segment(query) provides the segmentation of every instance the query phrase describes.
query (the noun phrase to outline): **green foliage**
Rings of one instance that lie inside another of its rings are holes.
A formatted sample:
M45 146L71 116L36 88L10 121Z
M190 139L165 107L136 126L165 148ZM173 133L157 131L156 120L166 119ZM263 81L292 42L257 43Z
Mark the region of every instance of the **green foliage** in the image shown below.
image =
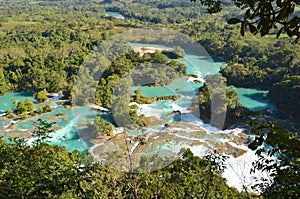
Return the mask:
M206 11L211 14L214 13L220 12L222 8L221 7L222 1L220 0L199 0L201 4L205 6L206 7L207 7ZM191 0L192 2L196 2L196 0Z
M289 117L293 121L298 121L299 116L298 112L299 102L299 89L300 82L298 81L299 73L299 61L300 45L291 45L288 41L266 42L264 43L260 40L247 40L243 43L236 41L227 44L228 50L237 52L236 55L228 57L229 61L227 66L221 72L227 79L228 83L237 87L242 87L262 89L270 91L268 97L277 105L279 110ZM273 46L280 46L280 50ZM265 52L269 52L267 56Z
M296 36L295 42L298 42L300 39L300 33L299 29L300 17L293 15L295 10L295 6L299 6L300 2L296 0L288 0L290 1L282 0L260 1L256 2L251 0L246 0L242 1L238 0L231 0L235 5L242 9L247 9L244 14L243 19L232 18L228 20L228 24L236 24L240 23L240 33L243 37L247 28L249 29L251 33L256 35L259 31L262 37L270 33L271 30L278 29L276 38L278 38L283 31L285 31L289 37ZM221 0L199 0L201 4L207 7L208 13L213 13L220 12L222 8ZM194 2L197 0L190 0Z
M40 91L37 93L35 95L36 100L40 103L45 102L48 98L48 92L45 90L41 90L43 91Z
M254 187L255 188L262 191L262 195L267 198L299 198L300 194L299 187L298 187L300 176L300 148L299 150L300 141L297 134L281 128L275 124L270 122L268 123L255 121L251 123L252 131L254 133L258 136L249 146L252 150L256 150L256 153L260 159L254 164L253 172L256 170L267 172L269 178L256 179L259 180Z
M214 76L208 75L207 78L208 82L203 85L200 89L200 93L197 98L196 96L197 102L192 105L191 109L195 115L201 118L207 122L211 121L211 117L215 114L214 117L221 118L223 114L226 114L225 122L224 126L218 127L221 128L226 128L234 124L241 124L245 122L245 118L243 117L247 111L242 105L239 101L238 95L235 91L231 89L223 88L214 78ZM214 106L212 106L212 100L216 100L214 102ZM215 121L220 121L219 119ZM215 123L211 125L216 125ZM200 112L199 114L198 109Z
M225 156L212 153L208 153L203 159L198 157L194 156L190 150L181 150L178 160L163 168L153 172L144 169L142 173L127 173L115 170L115 165L103 167L98 163L92 162L88 154L81 154L76 151L70 153L63 147L45 144L45 142L49 137L49 133L53 132L53 123L48 123L40 118L36 123L36 130L33 135L36 138L33 145L29 146L21 139L15 138L11 140L11 144L7 144L4 140L0 140L0 194L1 198L156 198L245 198L248 196L240 193L235 189L229 187L226 183L225 179L221 177L224 167ZM155 164L159 164L156 156L148 157L141 158L141 164L147 164L151 162Z
M55 115L58 116L63 116L64 114L60 112L59 112Z
M43 108L43 112L46 113L51 112L53 109L50 104L46 104Z
M32 113L35 109L35 106L32 100L31 99L27 99L24 101L17 102L16 107L16 111L18 115L27 114L27 112L28 112Z
M6 93L9 89L9 87L7 83L7 81L4 74L4 70L0 65L0 96L6 94Z
M45 142L48 138L52 138L48 134L54 132L54 130L52 126L56 123L48 123L47 121L40 119L38 119L35 123L35 125L37 129L33 133L33 137L36 138L33 143L36 145L40 145L40 144Z
M126 2L114 1L95 1L48 1L30 2L26 0L1 2L0 49L0 96L10 90L18 91L25 90L57 92L63 90L71 101L73 95L74 77L87 55L101 42L111 35L130 27L160 27L173 28L191 36L197 40L213 55L221 57L230 62L224 73L228 79L228 83L240 86L270 89L270 98L279 105L279 109L297 119L299 107L299 45L292 46L285 40L277 40L275 44L271 38L260 39L251 35L241 38L235 30L224 25L222 18L227 19L232 17L232 7L222 11L222 15L212 15L208 17L202 14L202 9L184 1L148 0ZM65 148L47 145L43 142L52 130L41 120L36 132L39 141L32 147L17 139L11 146L0 140L0 198L138 198L227 198L245 198L233 188L228 187L224 179L219 175L221 168L214 163L194 156L189 152L182 153L182 158L164 169L156 172L143 174L126 174L116 171L112 168L104 168L98 164L90 164L90 158L76 152L67 152ZM119 85L119 78L132 69L144 69L134 75L142 80L142 73L148 74L153 79L163 71L147 70L154 62L166 64L178 72L162 78L160 82L152 81L158 85L167 84L173 79L185 74L186 70L182 64L174 61L168 61L165 56L158 52L140 57L137 53L132 52L121 56L111 64L100 55L92 70L84 71L85 75L78 85L96 84L98 80L96 76L103 73L101 66L109 66L100 80L95 101L104 107L111 108L113 89ZM299 181L298 141L290 133L268 126L274 133L264 134L252 149L266 142L281 153L275 152L280 158L279 166L271 162L277 172L273 185L263 185L266 197L300 198L295 186ZM299 17L295 16L286 17L298 2L292 1L280 1L282 5L261 1L253 6L253 10L246 10L244 20L237 14L237 19L228 20L232 24L240 23L242 35L249 28L251 33L271 34L276 20L280 22L277 33L286 33L290 36L299 34ZM141 121L140 125L146 125L145 120L137 116L136 108L129 109L127 104L121 102L129 99L119 98L115 112L124 111L125 115L129 112L131 119ZM231 113L236 124L236 116L241 112L234 92L227 90L226 104L234 112L226 112L229 117ZM33 103L19 102L15 111L24 119L28 112L34 112ZM125 21L104 17L104 7L120 11L126 17ZM210 98L204 86L201 94L201 108L205 111L210 110L209 104ZM85 92L76 94L78 102L84 104L89 102ZM274 170L265 164L267 160L261 159L256 169ZM219 1L211 1L209 12L218 11ZM235 1L247 7L250 1ZM261 14L275 6L280 7L265 14ZM142 85L143 81L133 80L138 85ZM136 93L136 98L140 99L142 96ZM98 75L90 77L92 72ZM106 126L104 131L111 128ZM164 42L169 38L162 38ZM261 154L269 152L263 150ZM271 15L274 11L279 13Z
M299 102L300 96L300 75L293 75L295 76L286 77L281 81L275 84L274 85L271 89L269 95L271 100L275 102L281 110L284 110L284 113L291 116L294 121L299 121L300 117L299 113L300 107L300 100Z
M170 61L168 59L166 56L159 52L151 53L145 53L141 58L138 53L131 51L130 52L117 58L104 72L101 78L97 87L96 98L95 100L97 104L107 108L112 108L113 96L117 94L116 91L122 88L129 92L122 92L127 95L131 93L129 88L124 88L122 87L131 81L136 86L145 85L145 74L147 74L147 82L149 86L156 86L165 85L169 84L172 80L177 78L186 74L186 66L174 60ZM138 98L133 98L139 103L151 103L157 100L172 99L176 100L179 96L163 97L156 97L149 99L141 96ZM131 78L122 83L119 81L124 81L124 75L130 76ZM155 66L158 64L162 65L159 67ZM124 108L119 110L126 110Z
M117 11L124 15L126 19L136 19L142 22L148 22L156 24L164 24L168 25L173 24L181 24L186 21L190 21L194 18L198 19L200 17L204 15L202 12L199 12L199 7L193 6L193 3L186 1L178 1L156 0L143 0L139 1L126 2L128 6L123 6L123 4L116 1L105 1L104 6L107 6L108 10L113 11ZM200 8L201 11L205 9Z
M79 9L77 2L62 3L64 2L45 1L34 3L25 0L18 3L12 2L0 2L1 6L1 16L3 16L3 20L1 20L0 35L1 44L0 45L0 95L4 94L9 90L20 91L29 90L36 91L41 91L45 89L50 92L54 92L68 90L72 84L73 78L72 76L77 74L78 67L89 52L102 41L102 35L107 30L114 28L115 23L103 18L104 12L103 7L95 5L92 2L87 4L84 9ZM25 12L19 12L21 8Z
M44 113L43 107L39 106L41 107L39 107L37 112L40 114Z
M238 193L235 189L229 188L224 180L220 175L221 171L218 165L221 165L224 160L218 161L202 159L193 155L189 149L181 151L179 155L181 158L162 169L151 173L133 174L129 174L125 181L125 185L122 190L125 198L151 198L155 197L160 198L240 198L246 198L243 194ZM149 161L154 161L150 158L145 158L140 161L147 163ZM209 154L206 158L210 159Z
M7 117L12 117L13 111L11 109L7 109L9 110L6 110L6 113Z
M48 123L42 120L38 120L36 124L37 129L33 135L37 138L32 146L27 146L24 142L24 140L14 139L12 144L8 145L4 140L0 140L0 150L1 154L0 169L0 197L3 198L109 198L109 191L112 198L116 195L110 186L114 187L112 176L117 177L116 173L112 174L113 170L108 170L97 164L91 164L88 154L81 154L76 151L72 152L68 152L64 147L49 145L43 142L48 138L48 134L54 131L52 128L53 123ZM109 181L113 182L110 185Z
M175 49L170 51L171 50L163 50L162 53L168 57L170 59L179 59L184 57L185 55L184 48L183 50L180 46L176 46Z
M185 56L185 52L184 49L179 46L176 46L174 52L178 57L179 58L183 58Z
M103 135L108 136L112 136L113 134L114 126L100 117L96 117L95 122L96 130L97 134L103 136Z
M1 183L0 194L1 198L89 198L96 197L100 198L107 197L107 189L106 184L102 186L101 177L107 176L99 165L87 165L89 161L87 155L82 155L77 152L67 152L65 148L56 146L53 146L42 143L36 146L26 146L15 143L8 145L2 140L0 140L1 161L0 178L0 185ZM105 183L105 179L103 179L103 183Z
M236 189L228 187L225 180L220 176L218 168L215 163L195 156L188 150L181 153L181 158L165 168L151 173L150 172L133 174L123 173L117 171L112 167L103 167L97 163L91 164L87 155L76 152L67 152L65 148L42 143L32 146L27 146L21 141L16 140L13 144L9 145L0 139L0 149L1 155L0 168L0 193L2 198L109 198L150 198L154 197L165 198L200 198L246 198L246 196L238 192Z
M102 106L110 109L111 107L112 99L112 95L113 93L112 88L117 85L119 81L119 77L116 75L111 75L106 80L103 78L101 78L99 84L97 88L96 99L95 98L96 103Z
M142 127L151 125L151 119L149 117L145 117L145 115L141 114L143 115L138 115L137 110L138 112L138 108L137 105L131 105L130 107L129 114L131 121L139 127Z
M150 104L160 100L171 100L175 101L179 99L180 99L180 97L179 95L165 96L155 96L150 98L142 95L140 89L137 89L133 92L136 94L131 97L131 102L135 102L139 104Z

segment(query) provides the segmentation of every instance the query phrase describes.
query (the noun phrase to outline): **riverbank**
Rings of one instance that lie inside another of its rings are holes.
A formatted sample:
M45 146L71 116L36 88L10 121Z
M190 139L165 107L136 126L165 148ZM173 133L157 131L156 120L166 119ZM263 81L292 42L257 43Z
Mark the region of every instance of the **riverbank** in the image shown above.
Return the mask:
M56 131L56 135L52 143L66 146L68 150L76 150L93 149L97 148L100 154L95 154L95 158L102 155L106 148L112 155L116 154L114 150L118 150L121 152L126 148L126 140L131 140L129 151L133 154L144 155L158 155L165 158L176 156L181 148L191 148L194 154L203 157L208 149L220 153L225 153L234 159L247 155L246 148L249 141L248 135L241 132L239 136L236 129L230 131L232 132L218 130L208 124L204 124L202 120L193 116L187 109L192 101L193 97L199 95L195 90L199 90L199 85L193 80L204 77L207 74L213 74L218 73L220 67L214 63L207 57L200 55L193 55L189 54L185 58L181 60L186 66L190 75L174 80L170 85L160 89L162 87L154 87L150 89L149 96L157 96L158 89L163 91L159 95L164 96L166 89L174 96L174 92L181 96L180 99L174 101L167 98L163 98L150 104L144 104L140 105L139 113L143 114L143 110L146 116L153 118L154 122L152 122L144 128L137 128L123 132L118 132L110 137L96 136L95 132L88 128L88 122L98 116L102 117L107 121L113 121L113 116L108 109L94 105L85 109L80 110L80 107L75 107L76 113L71 111L66 113L69 117L60 130ZM140 47L139 52L148 51L155 52L159 49L164 50L167 48L157 48L143 49ZM180 111L181 118L176 118ZM100 111L95 114L95 109ZM176 110L176 113L168 115ZM166 119L165 115L170 116ZM90 145L85 143L92 143ZM104 156L99 158L103 159Z
M161 48L157 47L143 46L131 46L134 51L139 53L141 57L142 56L146 53L155 53L156 51L160 52L170 50L169 48Z

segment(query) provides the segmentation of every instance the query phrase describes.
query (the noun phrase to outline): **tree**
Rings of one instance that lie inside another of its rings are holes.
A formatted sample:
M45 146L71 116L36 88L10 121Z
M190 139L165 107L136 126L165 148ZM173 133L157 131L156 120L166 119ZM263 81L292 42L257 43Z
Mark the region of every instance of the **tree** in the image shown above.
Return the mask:
M204 158L197 157L188 149L182 149L179 154L180 158L166 167L156 171L151 172L144 170L144 173L131 173L123 175L123 187L122 192L125 198L246 198L246 195L240 193L235 189L228 186L225 181L220 175L224 169L224 160L227 158L221 155L220 156L210 153ZM145 157L140 159L140 164L149 164L151 161L151 165L160 164L156 157Z
M28 112L32 113L35 109L35 106L32 100L31 99L27 99L24 101L17 102L16 106L16 110L17 114L21 115L22 114L26 114Z
M6 78L5 77L3 68L0 66L0 96L6 94L6 93L8 90L9 89Z
M242 115L246 113L246 109L242 105L239 100L237 93L231 89L225 88L225 85L221 86L219 80L213 75L206 75L206 83L198 90L200 91L199 96L196 97L196 102L192 105L191 109L196 116L201 118L206 122L210 122L214 126L220 128L226 128L234 124L242 124L246 121ZM221 123L224 116L225 124Z
M14 112L10 109L9 108L6 112L6 113L8 116L12 114Z
M48 92L44 89L45 90L40 91L37 93L35 95L36 100L40 103L44 102L48 99L47 94L48 96Z
M42 106L40 106L37 111L39 114L42 114L44 111Z
M53 109L50 104L46 104L43 108L43 111L44 113L51 112Z
M95 122L96 130L97 134L103 136L103 135L108 136L112 136L113 134L114 129L113 125L106 121L102 118L101 117L97 117L95 118Z
M249 145L249 148L256 151L257 156L259 157L258 161L254 164L253 172L256 170L267 172L269 178L264 178L258 179L254 187L258 190L262 191L262 195L268 198L299 198L300 196L299 184L300 174L300 141L297 134L281 128L271 122L261 122L253 121L251 124L252 132L257 135L256 139Z
M291 15L295 12L295 7L300 5L300 0L269 0L271 1L264 0L260 1L246 0L232 0L233 3L238 7L242 9L247 9L244 15L244 19L232 18L228 20L228 24L241 24L240 31L241 35L244 36L245 32L248 28L252 34L256 34L260 31L261 36L267 35L271 30L280 29L277 31L277 39L284 30L290 38L291 37L296 36L295 42L298 42L300 39L300 17ZM207 13L215 13L221 11L222 0L199 0L201 4L207 7ZM197 0L192 0L190 1L194 2Z
M35 125L37 129L33 133L33 137L37 138L36 139L32 144L39 145L44 142L49 138L51 138L52 137L48 135L53 132L54 132L53 125L56 123L49 123L45 120L39 119L35 122Z
M23 139L12 139L12 144L7 144L4 140L0 140L0 198L25 198L23 199L32 198L109 198L108 194L112 191L112 197L117 194L119 190L115 189L115 195L109 186L115 187L114 181L112 180L112 176L117 176L116 173L110 173L114 170L107 170L99 164L91 164L90 158L87 153L81 154L76 151L68 152L66 148L53 145L49 145L44 142L49 136L49 133L53 132L52 124L42 120L38 120L36 124L37 129L34 133L36 140L32 146L27 146Z
M173 52L178 55L179 58L183 58L185 56L185 52L183 48L179 46L176 46L174 51Z
M139 88L134 91L136 98L136 100L139 100L141 98L142 94L142 92L140 88Z

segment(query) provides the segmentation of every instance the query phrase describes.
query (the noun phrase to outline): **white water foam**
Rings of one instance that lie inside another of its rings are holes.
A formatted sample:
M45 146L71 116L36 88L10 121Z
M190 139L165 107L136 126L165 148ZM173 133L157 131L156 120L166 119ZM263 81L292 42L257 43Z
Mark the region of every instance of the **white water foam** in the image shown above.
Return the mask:
M65 127L51 133L48 135L52 138L47 139L47 142L54 142L58 143L62 141L62 140L66 140L70 139L70 133L72 128L78 120L72 119ZM26 142L28 145L32 145L35 140L36 142L37 138L30 138L26 140Z
M124 128L122 127L115 127L113 131L114 136L115 135L120 134L124 132Z
M62 99L64 96L64 94L52 93L54 94L49 94L50 98L49 96L49 100L57 101Z
M172 103L171 106L174 112L175 111L180 111L180 113L189 113L192 111L190 111L186 108L180 106L175 103Z
M141 104L143 105L137 104L139 108L138 113L140 115L142 114L146 116L146 117L150 117L153 116L159 119L161 119L164 115L166 111L165 109L157 109L153 108L153 103L152 105L150 104Z
M203 73L199 73L195 74L197 75L196 79L195 77L189 77L187 81L189 82L193 82L198 81L202 83L205 83L205 80L202 74Z
M192 152L195 156L197 153L197 156L201 157L205 156L207 151L209 150L206 146L202 145L199 145L195 146L190 146L188 147ZM207 142L206 143L209 145Z
M229 142L233 147L247 151L246 153L236 158L232 156L228 159L225 163L227 167L222 176L227 179L227 184L238 189L239 191L243 191L244 186L250 191L254 191L250 187L256 182L254 181L262 176L266 177L266 173L257 172L253 174L250 174L250 169L253 167L251 163L258 159L254 151L250 150L247 146L242 145L238 145L232 142ZM171 108L174 111L179 111L186 114L182 114L182 121L191 124L196 125L202 128L209 134L231 134L234 136L239 137L243 130L242 128L238 128L223 130L221 130L208 124L203 123L203 121L194 115L185 107L183 107L173 102L171 104ZM154 104L150 105L142 105L136 104L139 108L139 113L143 114L147 116L154 116L160 119L164 114L166 110L156 109L155 108ZM181 148L190 148L193 153L198 156L203 157L208 149L206 146L202 145L191 146L183 145L179 145L171 147L173 152L179 152ZM194 130L190 130L183 128L179 128L171 128L170 129L178 131L192 132ZM179 138L187 139L192 140L200 140L187 137L180 135L175 135ZM228 139L220 138L219 142L228 142ZM209 145L210 147L209 143L205 142Z
M96 105L92 105L89 107L91 107L98 110L105 112L110 112L110 110L106 108Z
M237 128L239 127L232 129L228 129L222 130L222 133L228 134L232 134L238 137L240 137L240 134L244 132L244 129L242 128Z
M249 174L252 167L253 169L252 163L258 160L258 158L255 154L255 152L249 149L245 146L243 147L232 143L230 144L236 147L241 148L247 151L246 153L236 158L230 156L230 158L226 160L226 168L222 176L227 179L227 183L228 185L236 188L240 191L245 191L244 187L250 192L254 192L254 190L250 187L253 185L262 177L269 179L267 178L269 178L266 172L257 171L254 173Z

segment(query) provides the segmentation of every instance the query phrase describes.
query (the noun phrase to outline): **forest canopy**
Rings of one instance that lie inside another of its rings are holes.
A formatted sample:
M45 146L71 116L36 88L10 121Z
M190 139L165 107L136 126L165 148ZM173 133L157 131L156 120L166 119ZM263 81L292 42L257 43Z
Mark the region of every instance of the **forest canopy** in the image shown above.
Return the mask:
M221 11L217 6L224 7L226 2L226 9L215 15L207 15L202 12L203 8L197 7L188 1L146 0L118 1L83 1L79 0L69 1L39 1L17 0L15 1L1 1L0 41L0 96L6 93L31 90L35 92L38 101L45 101L46 92L63 92L66 99L72 101L74 80L80 66L88 55L103 41L108 40L110 36L131 28L150 27L160 27L173 29L188 35L203 46L210 54L227 62L227 67L220 72L227 77L227 82L237 87L245 87L269 90L269 97L289 119L299 122L300 47L291 43L294 38L299 39L299 16L296 10L299 1L265 1L255 2L252 7L250 0L232 2L243 9L232 15L233 6L227 2L211 1L216 7L210 7L209 12ZM235 189L228 187L225 180L220 176L222 172L216 162L194 156L190 151L182 151L180 159L164 169L147 175L131 175L97 164L91 164L89 155L76 152L68 152L65 148L42 143L32 146L28 146L17 139L8 145L4 140L0 140L1 159L0 164L0 197L17 197L21 194L26 198L50 197L73 198L90 198L95 195L104 198L136 198L142 195L146 197L177 198L207 197L226 198L249 198ZM299 140L296 134L281 129L270 123L264 128L254 129L258 137L251 146L254 150L266 143L273 146L275 150L260 151L261 159L254 169L279 170L273 184L258 184L266 190L262 195L276 198L276 193L285 198L299 198L299 191L296 187L299 183ZM174 61L167 62L164 53L147 54L144 58L131 51L130 54L122 56L109 66L105 76L98 83L97 103L110 109L110 92L112 87L127 70L136 67L138 62L147 71L151 58L167 64L181 75L186 73L184 66ZM232 114L239 115L237 108L239 104L235 93L228 89L228 105L232 107ZM33 111L32 101L16 103L16 110L21 114ZM97 127L100 133L111 135L113 127L99 118ZM274 163L270 169L263 156L278 153L282 161L280 165ZM125 16L125 20L117 19L105 15L105 10L117 11ZM246 37L241 37L234 27L226 24L225 20L232 24L240 24L240 33L245 33ZM133 106L130 111L130 116L137 119L141 125L146 125L137 116ZM247 30L255 34L260 32L263 38L248 34ZM82 79L83 83L94 81L93 77ZM204 109L210 106L207 100L202 103ZM135 98L144 101L143 97L136 92ZM202 92L202 97L209 99L208 93ZM40 107L40 112L47 112L48 108ZM281 37L275 40L277 32L281 33ZM13 110L7 110L8 116ZM104 62L104 59L94 63ZM195 180L200 182L195 186ZM97 63L93 69L97 70Z

